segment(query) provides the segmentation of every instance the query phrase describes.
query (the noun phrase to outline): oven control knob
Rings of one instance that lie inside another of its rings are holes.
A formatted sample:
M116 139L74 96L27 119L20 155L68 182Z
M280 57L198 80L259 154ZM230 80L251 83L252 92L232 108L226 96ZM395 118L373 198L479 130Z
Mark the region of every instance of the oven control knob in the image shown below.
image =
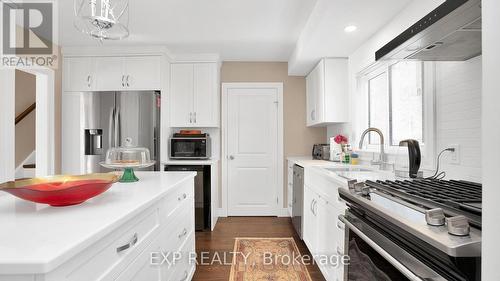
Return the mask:
M361 192L363 196L367 196L370 195L370 187L368 186L364 186L363 188L362 186Z
M460 215L458 216L457 216L446 218L446 222L449 235L450 234L458 236L465 236L469 235L470 231L470 228L469 223L467 217Z
M362 192L362 191L366 186L364 182L359 182L354 184L354 188L355 192L359 193Z
M436 208L434 209L426 210L425 214L425 218L428 225L435 226L443 226L445 223L445 216L444 211L440 208Z

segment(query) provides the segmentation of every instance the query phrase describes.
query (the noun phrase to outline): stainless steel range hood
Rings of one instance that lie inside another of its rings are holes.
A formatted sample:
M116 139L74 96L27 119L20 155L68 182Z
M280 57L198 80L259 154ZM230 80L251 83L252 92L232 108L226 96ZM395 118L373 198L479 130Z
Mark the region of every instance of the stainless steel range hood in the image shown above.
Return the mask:
M402 33L376 52L376 60L400 59L430 61L464 61L481 54L482 50L481 37L481 0L447 0L437 8Z

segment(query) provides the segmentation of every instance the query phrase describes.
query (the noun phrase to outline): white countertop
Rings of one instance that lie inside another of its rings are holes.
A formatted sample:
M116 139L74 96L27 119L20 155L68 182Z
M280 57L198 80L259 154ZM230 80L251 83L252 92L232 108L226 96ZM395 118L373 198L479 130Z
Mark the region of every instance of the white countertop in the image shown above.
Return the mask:
M302 166L307 169L314 169L315 172L328 177L335 179L335 180L343 183L347 186L348 178L340 176L344 173L328 170L330 168L344 168L352 170L362 169L371 170L368 172L353 172L347 171L343 174L350 176L354 176L357 181L362 182L360 181L373 180L371 181L380 180L394 180L395 178L393 173L389 171L382 171L378 169L378 166L362 165L356 165L344 164L339 162L335 162L323 160L313 160L311 156L295 156L286 158L290 161Z
M303 167L308 166L325 166L339 164L334 162L323 160L318 160L314 159L313 160L311 156L291 156L286 158L287 160L299 165Z
M372 181L381 180L394 180L395 178L394 173L387 171L382 171L377 169L376 167L363 165L354 165L342 164L338 163L330 167L320 166L309 166L309 168L320 174L334 179L337 181L343 183L346 187L349 179L355 179L359 182L367 181L368 180ZM332 171L327 168L340 168L353 169L350 171ZM359 168L363 169L370 170L370 171L357 172L356 169L361 169Z
M116 183L107 191L81 204L67 207L52 207L48 205L32 203L10 195L0 197L0 274L23 273L45 273L54 269L68 260L87 247L101 239L123 223L150 206L163 197L171 189L181 183L195 176L195 172L135 172L141 181L134 183Z

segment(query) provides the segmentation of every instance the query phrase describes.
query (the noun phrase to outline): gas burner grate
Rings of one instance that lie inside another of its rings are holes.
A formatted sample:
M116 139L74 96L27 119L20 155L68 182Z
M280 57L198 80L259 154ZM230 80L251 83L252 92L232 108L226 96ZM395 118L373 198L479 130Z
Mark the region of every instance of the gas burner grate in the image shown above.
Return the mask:
M449 216L463 215L469 218L470 222L477 227L481 227L482 200L482 185L477 183L454 180L442 180L419 179L415 180L380 181L366 181L367 185L380 191L399 198L411 203L428 209L437 208L442 208L445 213Z

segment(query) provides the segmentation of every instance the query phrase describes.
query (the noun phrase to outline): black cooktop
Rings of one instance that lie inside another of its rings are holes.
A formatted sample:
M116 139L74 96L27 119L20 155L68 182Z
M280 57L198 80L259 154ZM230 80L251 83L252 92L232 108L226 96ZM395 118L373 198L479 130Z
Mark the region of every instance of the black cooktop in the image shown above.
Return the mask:
M379 191L401 199L410 203L427 209L440 208L449 216L463 215L469 218L471 225L481 228L482 198L482 185L478 183L456 180L415 179L417 180L375 181L366 181L366 185Z

